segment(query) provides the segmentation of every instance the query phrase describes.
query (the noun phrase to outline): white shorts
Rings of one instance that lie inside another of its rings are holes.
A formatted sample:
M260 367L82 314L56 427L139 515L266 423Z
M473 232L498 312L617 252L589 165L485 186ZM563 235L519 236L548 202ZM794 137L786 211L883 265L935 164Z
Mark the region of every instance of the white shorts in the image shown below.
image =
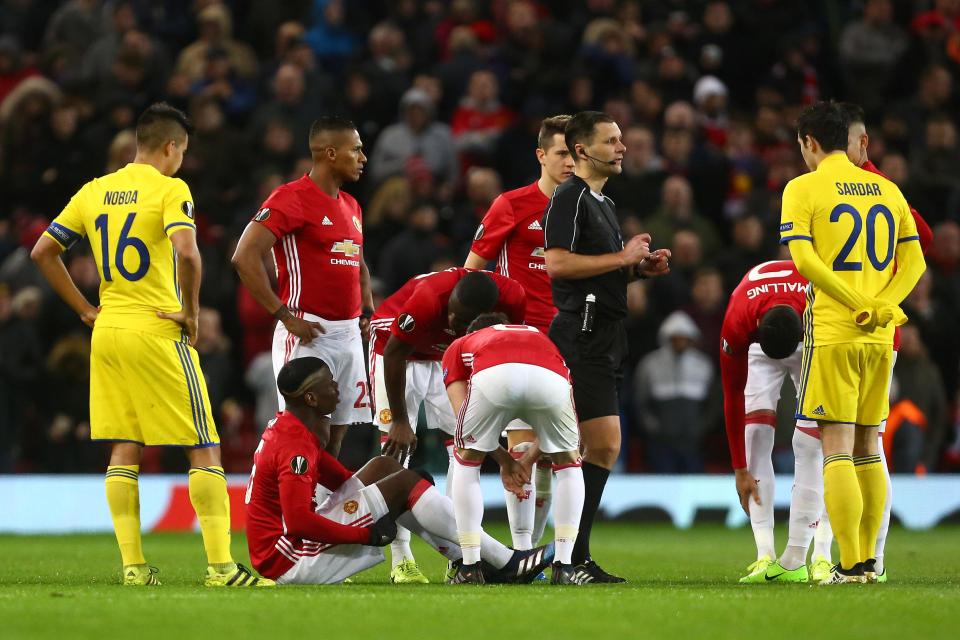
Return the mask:
M301 555L295 565L277 579L277 584L336 584L383 561L385 556L381 548L355 544L334 545L316 544L312 549L309 545ZM389 513L384 499L377 485L366 486L354 475L317 507L316 513L338 523L354 526L368 526Z
M420 404L424 405L426 420L426 428L439 429L452 437L456 426L456 420L444 385L441 364L435 361L408 361L406 365L406 380L405 397L409 423L413 429L417 431ZM383 432L388 432L392 423L392 414L387 395L383 371L383 356L375 353L371 345L371 359L370 374L373 393L374 424Z
M328 365L339 388L340 400L330 419L333 425L371 423L371 405L360 330L358 319L331 321L303 312L303 318L308 321L319 322L326 332L317 336L308 344L301 344L299 338L288 332L282 323L276 322L272 350L274 379L286 362L297 357L318 357ZM285 407L284 398L278 393L280 411Z
M567 379L548 369L525 363L505 363L480 371L471 377L466 398L459 414L455 442L457 447L486 452L495 450L499 445L500 433L504 425L515 419L520 419L532 426L538 437L540 449L546 454L579 450L578 423L573 403L571 386Z
M748 352L748 375L744 392L745 400L745 414L761 410L776 411L784 378L789 373L795 389L799 389L802 352L802 343L793 354L780 360L773 359L763 353L759 343L751 343ZM797 420L796 426L805 429L818 429L815 421Z

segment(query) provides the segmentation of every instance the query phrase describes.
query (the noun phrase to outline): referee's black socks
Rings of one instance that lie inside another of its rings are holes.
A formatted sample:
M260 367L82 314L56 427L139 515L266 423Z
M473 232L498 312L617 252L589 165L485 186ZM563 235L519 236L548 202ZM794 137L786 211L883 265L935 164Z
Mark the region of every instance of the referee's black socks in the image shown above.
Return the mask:
M610 471L607 469L585 461L582 465L585 492L583 508L577 537L572 556L572 564L577 565L583 563L590 557L590 550L589 545L592 528Z

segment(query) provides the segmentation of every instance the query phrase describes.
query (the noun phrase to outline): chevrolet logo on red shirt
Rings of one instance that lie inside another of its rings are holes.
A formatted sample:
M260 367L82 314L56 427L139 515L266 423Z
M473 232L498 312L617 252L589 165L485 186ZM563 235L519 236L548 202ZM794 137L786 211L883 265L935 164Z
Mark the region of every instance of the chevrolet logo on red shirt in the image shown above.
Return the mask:
M361 247L357 245L351 240L348 239L341 242L336 242L334 243L331 251L335 253L342 253L349 257L357 256L360 253Z

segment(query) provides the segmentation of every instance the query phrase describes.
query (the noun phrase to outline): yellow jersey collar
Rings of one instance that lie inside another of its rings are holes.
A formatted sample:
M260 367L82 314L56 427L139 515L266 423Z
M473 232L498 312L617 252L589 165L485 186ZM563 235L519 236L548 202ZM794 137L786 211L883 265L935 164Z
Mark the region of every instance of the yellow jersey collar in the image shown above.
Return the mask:
M818 171L822 169L832 169L837 167L842 164L851 165L852 164L847 156L845 151L835 151L826 156L819 164L817 168Z

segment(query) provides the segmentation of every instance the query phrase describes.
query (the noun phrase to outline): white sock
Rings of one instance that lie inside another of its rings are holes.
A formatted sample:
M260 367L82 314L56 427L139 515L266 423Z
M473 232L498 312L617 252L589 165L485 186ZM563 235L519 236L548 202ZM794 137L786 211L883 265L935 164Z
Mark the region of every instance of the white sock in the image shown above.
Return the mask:
M397 524L397 534L394 540L390 545L391 567L393 569L406 560L415 560L410 547L410 542L411 534L409 530ZM402 463L406 469L409 465L409 456ZM385 443L385 438L382 437L381 444L381 451Z
M557 482L557 492L555 526L555 561L565 564L571 564L572 554L578 531L585 495L583 475L580 465L563 467L556 472Z
M883 573L884 569L884 561L883 563L885 545L890 523L892 500L892 484L883 446L882 437L882 433L880 433L881 440L878 441L878 452L881 458L887 482L887 494L884 512L877 538L875 556L877 573Z
M397 524L397 534L394 540L390 545L391 555L391 568L394 568L404 561L414 559L410 545L410 540L411 534L409 530Z
M774 523L773 516L774 478L772 455L774 440L774 430L770 425L751 423L745 426L745 447L748 469L757 481L761 504L757 505L752 499L749 503L751 524L756 542L758 559L765 556L776 557L773 530Z
M411 512L407 511L397 518L397 523L403 523L405 529L414 533L451 562L462 558L462 552L458 543L447 537L435 535L422 526ZM452 538L456 538L455 531Z
M457 533L463 555L463 563L467 565L475 564L480 561L482 534L483 500L480 484L480 465L467 465L458 460L454 467L452 475L454 479L453 501Z
M431 486L416 499L412 508L400 516L396 522L401 522L449 560L457 560L463 557L461 546L453 541L458 539L454 504L452 500ZM480 539L480 558L487 561L496 568L502 568L513 555L510 549L481 530ZM479 488L479 472L476 479Z
M788 570L796 569L805 564L807 552L814 535L823 505L822 447L820 440L795 428L792 440L795 463L794 481L791 496L787 550L781 558L781 565Z
M536 497L536 491L533 483L528 483L523 486L525 498L519 498L512 492L504 489L504 494L513 545L515 550L528 550L533 548L532 539L535 519ZM533 446L533 442L522 442L511 448L510 453L516 459Z
M546 462L536 466L535 483L535 508L534 525L532 539L532 546L540 544L549 517L552 500L552 491L553 473L551 464Z
M831 562L833 537L832 528L826 507L821 510L821 515L814 537L814 547L813 556L815 560L819 555Z

